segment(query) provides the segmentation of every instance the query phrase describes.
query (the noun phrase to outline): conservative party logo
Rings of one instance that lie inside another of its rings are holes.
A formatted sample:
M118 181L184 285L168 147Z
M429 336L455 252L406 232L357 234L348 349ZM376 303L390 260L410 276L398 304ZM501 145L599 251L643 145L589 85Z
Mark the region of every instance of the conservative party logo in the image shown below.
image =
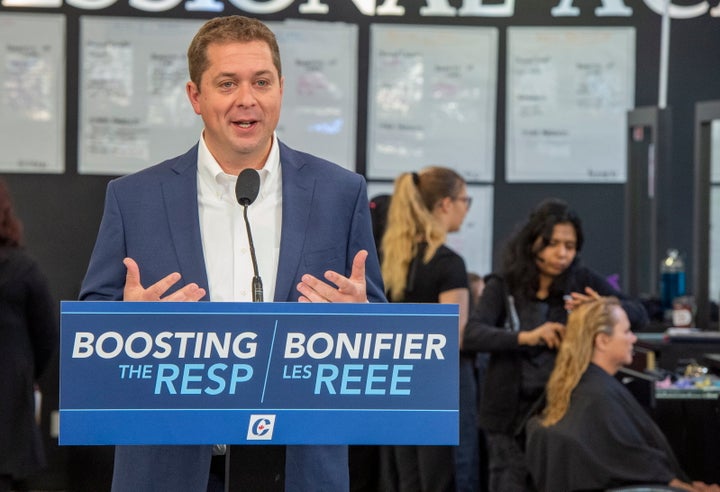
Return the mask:
M247 440L272 440L275 420L276 415L259 415L255 414L250 416L250 417L247 435Z

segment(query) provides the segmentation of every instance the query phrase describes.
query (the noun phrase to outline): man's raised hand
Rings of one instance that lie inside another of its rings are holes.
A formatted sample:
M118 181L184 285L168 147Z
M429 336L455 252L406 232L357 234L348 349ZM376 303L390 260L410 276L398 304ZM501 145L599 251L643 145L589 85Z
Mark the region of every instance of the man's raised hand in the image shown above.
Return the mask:
M180 280L181 276L178 272L172 273L145 289L141 283L139 267L133 259L128 257L122 260L127 269L126 278L123 295L124 301L197 301L205 296L206 291L195 283L191 283L179 289L166 297L162 297L170 288Z

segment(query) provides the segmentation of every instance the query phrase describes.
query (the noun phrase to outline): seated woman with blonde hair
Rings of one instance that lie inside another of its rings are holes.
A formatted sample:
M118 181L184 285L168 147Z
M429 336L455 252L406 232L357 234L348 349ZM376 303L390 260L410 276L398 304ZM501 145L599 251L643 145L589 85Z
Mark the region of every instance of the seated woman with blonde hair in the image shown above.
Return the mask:
M614 376L621 367L632 362L634 342L638 339L631 330L627 315L615 297L599 297L577 306L569 316L565 334L547 388L547 405L541 417L533 420L528 428L527 449L528 467L540 492L602 490L614 487L639 484L656 484L689 491L720 491L719 486L689 481L681 469L663 433L626 388Z

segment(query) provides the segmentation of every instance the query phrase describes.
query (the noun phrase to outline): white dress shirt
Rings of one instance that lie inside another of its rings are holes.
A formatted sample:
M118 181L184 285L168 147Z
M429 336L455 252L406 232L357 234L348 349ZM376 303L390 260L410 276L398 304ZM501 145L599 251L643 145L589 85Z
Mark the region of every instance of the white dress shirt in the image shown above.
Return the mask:
M252 301L252 279L254 275L242 206L237 202L235 191L237 176L226 174L209 151L201 134L198 151L198 198L200 227L205 264L211 301ZM271 150L263 168L259 170L260 186L258 197L247 209L258 265L258 271L263 283L265 302L273 301L277 273L281 231L282 209L282 186L279 148L275 134Z

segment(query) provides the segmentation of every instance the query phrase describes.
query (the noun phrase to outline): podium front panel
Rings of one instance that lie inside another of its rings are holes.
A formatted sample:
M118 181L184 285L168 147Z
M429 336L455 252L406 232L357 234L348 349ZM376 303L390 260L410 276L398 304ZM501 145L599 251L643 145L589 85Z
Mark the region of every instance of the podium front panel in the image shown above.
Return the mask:
M458 443L458 309L456 305L420 304L209 303L62 302L61 324L60 444L69 444L407 444L452 445Z

